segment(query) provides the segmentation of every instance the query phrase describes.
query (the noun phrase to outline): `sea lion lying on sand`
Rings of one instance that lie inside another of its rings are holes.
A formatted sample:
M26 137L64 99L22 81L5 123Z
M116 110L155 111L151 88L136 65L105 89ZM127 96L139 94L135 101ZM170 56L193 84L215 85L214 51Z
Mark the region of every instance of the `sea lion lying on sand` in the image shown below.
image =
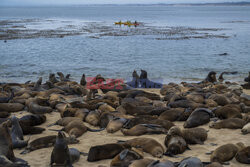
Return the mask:
M128 129L121 129L121 132L126 136L138 136L146 134L163 134L167 132L167 130L161 126L160 125L152 124L140 124L138 125L137 125L133 127L132 128L127 130Z
M122 151L127 148L130 148L130 146L126 144L121 144L111 143L113 144L108 144L95 146L91 147L88 153L88 156L87 161L92 162L101 160L106 159L111 159L113 158Z
M135 139L128 140L124 143L130 145L132 147L143 149L141 150L143 151L150 154L155 157L160 158L163 156L164 150L163 146L160 143L153 139L149 138L133 138Z
M235 158L238 162L246 164L250 164L250 146L244 148L238 152L237 153L235 157Z
M163 154L171 157L177 154L181 154L182 153L187 149L189 149L189 148L186 142L183 137L177 135L173 135L167 134L167 135L164 142L166 147L167 147L167 151Z
M244 144L240 142L241 143L233 144L226 144L219 147L215 149L212 153L210 157L211 162L218 162L222 164L225 162L230 160L233 159L237 152L243 148L244 148Z
M219 129L223 128L234 129L239 129L243 128L243 127L246 123L247 122L242 119L236 118L229 118L227 119L216 122L211 122L209 126L211 128Z
M173 126L175 127L170 128L168 132L168 134L173 135L177 135L183 137L187 143L188 144L203 144L205 140L206 140L208 135L207 130L206 130L202 128L195 128L181 129L177 126Z

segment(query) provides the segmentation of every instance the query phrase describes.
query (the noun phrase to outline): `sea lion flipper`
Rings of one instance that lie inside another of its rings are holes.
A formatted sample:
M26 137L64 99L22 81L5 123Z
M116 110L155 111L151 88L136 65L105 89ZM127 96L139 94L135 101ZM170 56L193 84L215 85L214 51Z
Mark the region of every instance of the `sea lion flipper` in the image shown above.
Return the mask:
M126 156L129 150L127 149L125 149L125 150L121 152L119 156L121 161L122 160L126 157Z

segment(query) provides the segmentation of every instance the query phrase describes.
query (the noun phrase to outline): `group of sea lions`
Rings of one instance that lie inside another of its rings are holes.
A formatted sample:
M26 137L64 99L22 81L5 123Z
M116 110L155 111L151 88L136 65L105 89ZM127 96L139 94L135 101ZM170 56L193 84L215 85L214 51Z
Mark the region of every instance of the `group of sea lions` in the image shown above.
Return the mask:
M57 72L58 77L54 74L49 74L49 80L42 84L42 77L35 83L29 81L24 84L16 83L0 83L0 167L5 166L15 167L20 166L29 166L27 162L14 156L13 149L24 149L20 154L27 154L38 149L52 147L50 166L71 166L83 156L87 156L87 161L93 162L111 158L110 167L125 167L129 166L136 167L198 167L203 166L214 167L228 164L231 159L235 158L239 163L250 164L250 143L226 143L218 147L210 153L210 162L202 162L198 157L187 157L180 161L161 160L162 157L177 157L189 149L189 145L198 144L204 144L209 136L209 130L199 127L209 123L209 128L222 129L242 129L242 138L249 138L250 128L250 96L242 92L242 87L236 83L217 81L215 72L210 72L204 81L197 83L189 83L183 82L179 84L171 83L163 85L148 80L146 71L142 70L141 77L137 75L136 71L133 72L133 80L118 89L112 88L107 90L88 89L84 73L79 83L71 81L69 73L65 78L63 73ZM98 132L103 130L111 134L120 131L123 136L137 136L131 139L92 146L89 150L80 151L75 148L69 148L68 144L78 144L80 137L89 131ZM61 118L45 128L37 127L47 122L47 116L52 112L59 112ZM31 141L24 139L24 135L42 134L45 129L57 132L53 135L40 137ZM135 86L143 88L152 88L161 87L160 91L161 95L140 89L131 89ZM146 135L165 135L165 141L158 141L152 138L142 136ZM30 113L19 118L10 113L24 110ZM105 78L98 74L94 79L105 83ZM184 121L183 127L176 126L174 121ZM148 153L153 158L145 158L144 153ZM63 127L59 129L52 128L55 124ZM97 84L94 80L91 84Z

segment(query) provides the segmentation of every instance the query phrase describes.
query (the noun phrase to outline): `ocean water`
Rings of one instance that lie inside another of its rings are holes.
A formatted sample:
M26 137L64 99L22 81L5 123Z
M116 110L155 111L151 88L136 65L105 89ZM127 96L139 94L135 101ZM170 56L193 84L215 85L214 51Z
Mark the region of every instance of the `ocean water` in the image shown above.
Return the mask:
M83 73L90 77L99 74L111 78L122 78L130 80L133 70L137 70L140 75L140 69L147 70L150 79L163 81L164 83L185 81L194 82L204 79L209 71L214 71L219 74L224 71L237 71L237 75L225 75L224 79L232 81L242 81L250 69L250 6L171 6L149 5L145 6L131 5L107 5L103 6L96 5L83 6L39 7L0 7L0 82L24 82L28 80L36 81L41 75L46 81L49 74L59 71L70 74L74 80L79 80ZM130 27L113 25L115 21L125 21L130 20L140 22L139 27ZM225 55L219 54L228 53Z

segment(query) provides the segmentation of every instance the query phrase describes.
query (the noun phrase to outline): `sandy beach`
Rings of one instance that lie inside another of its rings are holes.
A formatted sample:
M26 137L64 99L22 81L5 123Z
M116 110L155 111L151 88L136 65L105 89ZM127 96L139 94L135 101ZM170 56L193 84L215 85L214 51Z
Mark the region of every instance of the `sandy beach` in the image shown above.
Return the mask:
M187 150L182 154L179 155L179 158L173 158L165 156L159 160L170 160L174 162L180 161L186 157L190 157L191 156L200 158L202 161L206 162L210 161L210 156L205 154L206 153L212 151L218 147L224 144L229 143L233 143L242 142L246 145L250 146L250 134L242 135L240 129L233 130L229 129L212 129L207 125L199 126L208 130L208 138L203 145L195 144L197 145L190 145L191 150ZM69 148L76 148L83 152L88 152L90 147L93 146L117 142L117 140L126 140L135 138L138 136L125 136L119 131L113 134L109 133L105 130L100 132L87 132L80 137L79 136L80 143L78 144L69 145ZM19 154L23 149L20 150L16 149L14 151L16 156L25 160L28 161L31 167L45 167L49 166L50 157L53 147L50 147L34 151L24 155ZM60 119L60 114L54 111L54 112L47 114L46 113L47 121L39 127L47 128L42 134L28 136L24 136L27 140L30 136L30 141L34 140L34 139L48 135L54 135L58 133L48 130L47 125L54 123L56 120ZM87 156L81 156L79 161L73 164L74 167L98 167L99 165L110 166L111 159L107 160L103 160L91 163L87 161ZM147 137L155 139L159 142L165 147L164 144L165 135L144 135L139 137ZM245 165L238 162L234 159L230 161L230 167L246 167L250 165ZM14 113L12 114L20 117L29 113L25 111L22 112ZM159 94L160 89L147 89L147 91L154 92ZM148 158L157 159L150 155L144 152L144 157ZM177 126L182 127L184 122L174 122ZM53 129L60 129L62 126L54 126ZM250 94L250 90L244 90L244 93ZM212 146L211 143L217 144L217 146ZM86 123L89 127L96 128L91 126Z

